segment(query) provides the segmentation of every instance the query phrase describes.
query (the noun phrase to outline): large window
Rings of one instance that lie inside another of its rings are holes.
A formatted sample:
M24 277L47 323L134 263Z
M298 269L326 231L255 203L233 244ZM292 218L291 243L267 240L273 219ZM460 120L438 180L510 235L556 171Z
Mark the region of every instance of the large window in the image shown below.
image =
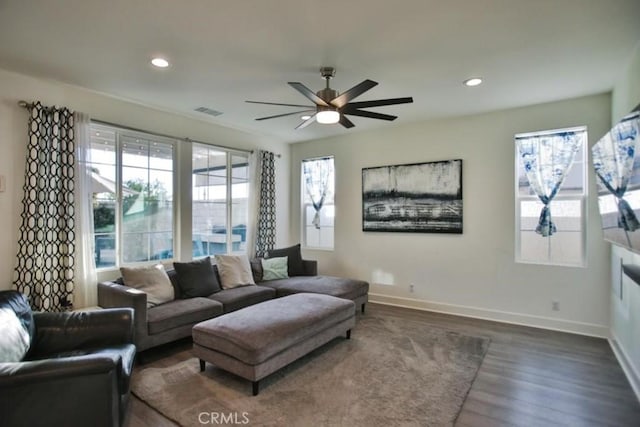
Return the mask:
M233 252L246 252L248 213L249 176L248 155L244 153L225 151L212 146L194 143L192 149L192 225L193 257Z
M301 173L302 179L302 207L303 243L305 247L319 249L334 249L334 218L335 214L334 197L334 157L323 157L303 160Z
M585 247L586 245L585 219L587 192L587 162L586 157L587 133L585 127L516 135L516 199L516 261L520 262L572 266L585 266Z
M123 130L93 123L91 131L91 149L90 158L94 235L96 268L115 267L126 264L173 258L174 240L174 153L175 141L148 134Z

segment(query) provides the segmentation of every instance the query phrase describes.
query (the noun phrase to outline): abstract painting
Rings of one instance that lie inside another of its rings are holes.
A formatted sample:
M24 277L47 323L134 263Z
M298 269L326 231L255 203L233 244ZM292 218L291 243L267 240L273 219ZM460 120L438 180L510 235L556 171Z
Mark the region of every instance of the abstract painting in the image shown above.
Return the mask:
M434 233L462 233L463 208L462 199L462 159L413 164L396 165L366 168L362 170L363 231L411 232Z

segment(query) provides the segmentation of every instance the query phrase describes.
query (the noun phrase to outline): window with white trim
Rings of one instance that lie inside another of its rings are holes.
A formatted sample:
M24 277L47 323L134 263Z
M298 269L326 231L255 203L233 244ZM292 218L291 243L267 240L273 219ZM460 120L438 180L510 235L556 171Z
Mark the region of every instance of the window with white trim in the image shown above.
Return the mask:
M94 235L94 255L97 268L112 268L127 264L147 262L154 260L173 259L175 237L174 216L174 162L175 140L100 124L92 123L90 159L91 176Z
M515 135L515 167L516 257L516 262L570 266L586 266L586 212L587 190L587 127L579 127Z
M333 156L326 157L306 159L302 161L301 169L302 207L302 241L304 247L314 249L334 249L334 220L335 214L334 195L335 177Z
M192 238L194 258L211 255L246 251L249 195L249 162L248 153L229 151L205 144L193 143L192 150Z

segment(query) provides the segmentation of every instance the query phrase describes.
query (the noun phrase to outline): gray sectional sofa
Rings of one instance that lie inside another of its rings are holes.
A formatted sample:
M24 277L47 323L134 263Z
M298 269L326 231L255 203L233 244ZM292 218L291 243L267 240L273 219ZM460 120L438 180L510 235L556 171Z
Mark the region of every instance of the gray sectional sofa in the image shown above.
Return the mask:
M279 297L299 293L320 293L352 300L363 312L368 298L369 284L365 281L317 275L317 262L312 260L301 260L302 270L286 279L262 281L260 273L254 268L253 273L256 285L244 286L220 290L207 296L185 297L183 290L184 286L180 286L178 273L174 269L166 271L174 289L175 299L149 308L146 293L137 289L125 286L122 278L112 281L99 282L98 287L98 303L102 308L131 307L135 312L135 342L138 352L185 337L191 336L193 325L206 320L252 305ZM217 275L217 266L212 266ZM254 260L251 267L255 266Z

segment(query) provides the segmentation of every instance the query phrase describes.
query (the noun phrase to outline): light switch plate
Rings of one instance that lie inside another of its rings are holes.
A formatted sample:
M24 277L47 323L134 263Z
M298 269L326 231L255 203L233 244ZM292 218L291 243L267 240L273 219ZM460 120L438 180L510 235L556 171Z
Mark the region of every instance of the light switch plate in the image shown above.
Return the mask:
M6 190L6 180L4 175L0 175L0 192L5 192Z

